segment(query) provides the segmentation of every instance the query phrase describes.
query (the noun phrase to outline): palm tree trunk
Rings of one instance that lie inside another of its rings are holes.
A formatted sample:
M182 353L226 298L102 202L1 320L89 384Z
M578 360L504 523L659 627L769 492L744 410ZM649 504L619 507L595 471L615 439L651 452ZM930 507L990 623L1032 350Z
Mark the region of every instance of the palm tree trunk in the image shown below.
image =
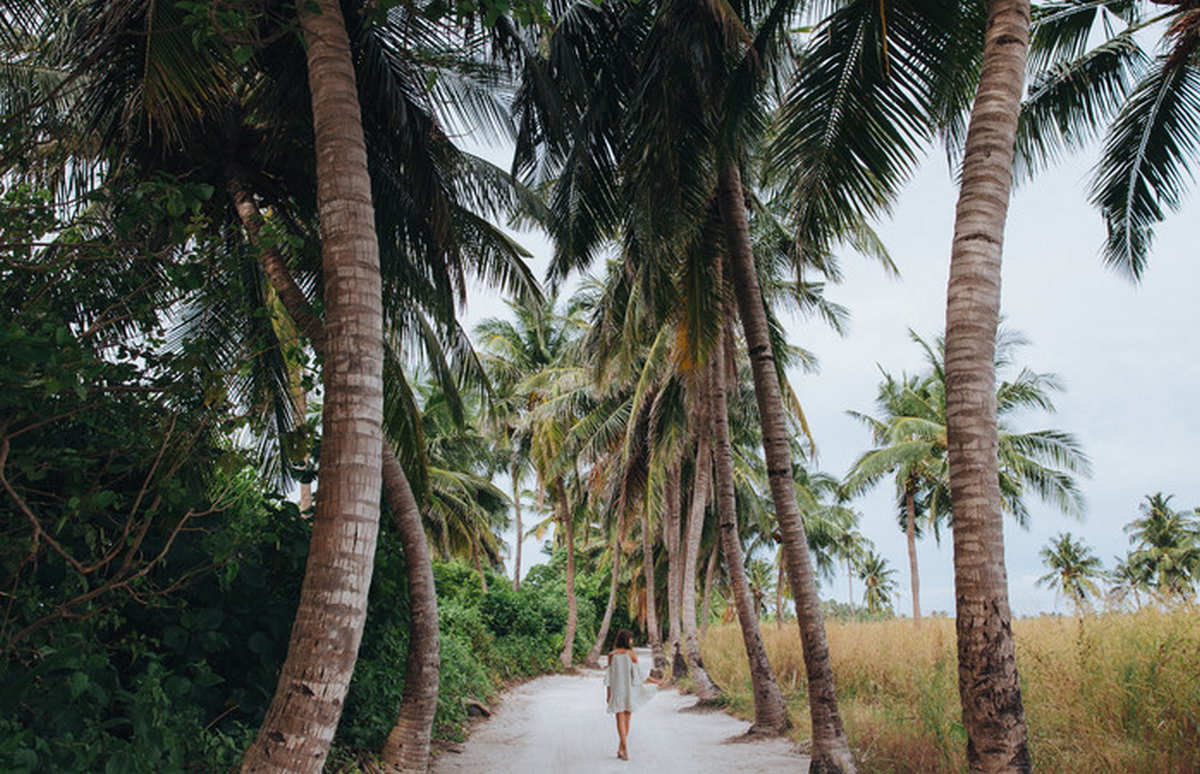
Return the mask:
M599 668L599 657L607 637L611 622L617 596L621 556L620 526L617 533L614 537L613 544L613 559L610 586L610 591L600 629L597 634L596 641L584 660L584 665L593 668Z
M782 628L783 618L784 585L786 581L785 568L781 556L780 558L776 594L777 628Z
M558 483L558 502L560 523L563 527L567 556L566 587L568 606L568 616L564 636L563 650L560 654L560 661L564 669L570 669L573 662L573 649L577 623L577 602L575 592L575 564L573 530L573 523L567 502L564 482L560 479Z
M481 592L486 595L488 593L486 577L479 555L478 546L472 542L471 551L472 559L481 583Z
M769 330L751 248L740 174L735 159L727 159L720 165L718 199L725 231L736 296L752 367L772 497L782 537L783 551L793 592L806 668L812 730L811 770L833 774L850 774L858 772L839 713L826 635L805 530L796 499L790 453L788 425L769 336Z
M759 626L758 611L751 594L745 571L737 520L732 449L730 439L727 402L725 345L728 335L723 331L718 335L710 370L710 410L712 414L715 441L717 509L719 520L719 534L748 662L754 700L755 718L747 734L779 735L791 727L786 706L767 657Z
M514 460L512 467L513 500L515 513L516 531L515 563L514 567L513 588L514 592L519 591L520 580L523 532L520 498L519 464Z
M654 669L659 676L665 676L667 663L664 653L660 626L657 614L655 565L653 549L654 541L650 528L648 505L641 508L641 536L643 555L643 569L646 592L646 623L653 659Z
M428 768L430 736L437 704L440 663L437 601L430 554L419 508L405 474L393 451L385 443L381 446L383 496L392 514L404 551L410 610L410 635L403 695L396 723L389 735L382 756L394 771L424 772ZM325 330L277 250L260 244L260 262L269 281L279 295L292 319L308 337L315 352L322 357L325 351ZM237 211L252 241L258 244L263 220L250 192L244 172L235 165L230 165L228 186Z
M680 495L679 478L681 474L681 465L677 460L667 472L667 478L664 484L664 542L668 554L667 593L668 627L667 657L672 660L672 672L675 677L675 655L679 652L682 645L681 620L681 601L683 564L680 548Z
M952 505L960 695L968 741L967 761L972 772L1031 772L1025 720L1017 672L1007 589L999 481L994 362L994 345L999 316L1002 244L1011 186L1011 170L1029 38L1030 0L992 0L989 5L983 65L968 130L951 257L946 326L947 435Z
M911 484L906 487L906 522L905 526L909 560L910 564L910 577L914 623L919 626L920 622L919 585L919 575L917 559L915 531L915 495Z
M697 695L701 701L714 701L720 697L720 691L707 674L704 668L700 649L696 613L696 575L699 551L708 496L711 486L711 474L712 468L709 419L702 410L698 423L696 462L694 476L694 484L686 529L681 601L681 619L684 650L690 676L696 688ZM704 382L701 375L697 380Z
M326 324L324 379L326 396L317 509L295 622L276 692L257 735L242 760L242 772L320 772L328 754L353 671L365 621L379 520L383 405L382 374L383 355L381 281L370 184L354 70L340 6L332 0L319 0L320 12L301 11L300 18L306 41L309 81L312 97L317 167L317 198L322 237Z
M848 583L848 603L850 607L850 611L854 612L854 605L852 587L852 579L853 575L851 563L849 557L845 560L846 562Z
M711 615L711 609L712 589L720 544L714 543L708 558L705 575L705 583L700 621L700 635L701 639L705 638Z

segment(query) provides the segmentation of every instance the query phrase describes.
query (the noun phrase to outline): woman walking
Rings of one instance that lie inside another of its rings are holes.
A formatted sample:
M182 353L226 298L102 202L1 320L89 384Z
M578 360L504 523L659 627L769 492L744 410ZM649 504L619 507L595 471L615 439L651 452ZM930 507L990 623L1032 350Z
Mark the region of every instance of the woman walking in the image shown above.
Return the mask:
M646 684L646 681L660 686L662 681L642 672L636 654L632 648L632 632L624 628L615 635L614 646L608 657L608 668L605 676L607 712L615 714L619 743L617 757L623 760L629 760L626 744L630 726L631 713L651 698L656 690Z

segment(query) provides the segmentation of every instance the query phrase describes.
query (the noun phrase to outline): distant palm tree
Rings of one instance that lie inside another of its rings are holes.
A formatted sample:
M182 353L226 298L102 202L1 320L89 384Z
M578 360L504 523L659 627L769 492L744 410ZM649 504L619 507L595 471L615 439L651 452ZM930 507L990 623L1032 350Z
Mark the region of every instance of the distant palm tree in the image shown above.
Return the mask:
M1194 594L1196 580L1200 579L1200 518L1194 513L1172 510L1170 504L1171 496L1160 493L1146 496L1141 508L1143 516L1124 527L1135 549L1130 553L1129 562L1145 576L1162 597L1185 598Z
M1118 604L1122 603L1129 595L1133 595L1135 608L1140 611L1142 603L1141 593L1151 594L1153 590L1153 579L1146 564L1138 561L1132 552L1128 552L1124 558L1114 556L1114 569L1108 574L1109 588L1109 596Z
M1076 610L1077 614L1081 614L1090 596L1097 596L1099 591L1095 581L1103 576L1101 562L1092 549L1076 539L1069 533L1061 533L1040 551L1040 557L1050 571L1036 580L1038 586L1044 585L1069 598Z
M864 492L889 475L894 476L902 510L902 524L908 541L914 618L919 616L919 586L915 542L923 527L932 526L936 536L943 520L951 520L947 452L946 372L943 341L939 338L932 345L913 332L912 339L925 350L929 371L926 375L894 377L885 370L877 398L878 416L849 411L870 429L877 447L863 454L854 464L842 485L848 495ZM1075 476L1090 474L1090 463L1073 434L1054 429L1017 433L1004 421L1007 416L1022 410L1054 411L1052 393L1062 389L1055 375L1023 368L1014 378L1000 382L994 390L998 416L998 448L999 480L1003 510L1012 514L1020 524L1026 525L1029 515L1024 495L1031 490L1067 515L1080 516L1083 510L1083 500ZM1014 351L1028 342L1022 335L1002 330L996 335L994 363L997 371L1012 364ZM921 510L925 519L917 521Z
M885 559L872 549L861 557L857 567L859 579L864 582L864 603L869 613L875 614L883 612L891 607L892 600L896 592L896 585L893 579L895 570L888 567Z

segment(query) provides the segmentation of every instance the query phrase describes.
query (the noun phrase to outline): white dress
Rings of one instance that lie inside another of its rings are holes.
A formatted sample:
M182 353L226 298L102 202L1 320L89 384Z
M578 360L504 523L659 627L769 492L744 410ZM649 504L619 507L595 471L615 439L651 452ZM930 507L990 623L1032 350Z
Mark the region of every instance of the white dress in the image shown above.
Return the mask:
M641 707L656 693L655 685L645 683L647 675L643 673L638 663L632 661L628 653L616 653L608 655L608 664L604 681L609 690L607 713L631 712Z

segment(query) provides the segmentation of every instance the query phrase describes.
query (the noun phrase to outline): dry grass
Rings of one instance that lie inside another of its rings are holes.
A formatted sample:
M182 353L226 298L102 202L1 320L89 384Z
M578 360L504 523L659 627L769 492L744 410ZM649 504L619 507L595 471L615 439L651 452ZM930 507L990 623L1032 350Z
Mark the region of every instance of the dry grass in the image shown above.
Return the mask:
M1136 614L1110 613L1083 619L1048 617L1017 621L1014 626L1031 749L1037 770L1045 773L1112 772L1180 774L1200 772L1200 610L1191 608L1168 612L1145 610ZM827 623L827 627L841 710L849 736L865 771L881 774L936 774L965 772L965 736L959 717L954 621L928 618L918 628L906 619L879 623ZM727 689L731 710L749 718L752 708L745 658L737 625L712 627L703 645L705 662L714 680ZM797 739L806 739L809 727L799 636L795 623L779 628L768 622L762 627L771 663L793 711Z

